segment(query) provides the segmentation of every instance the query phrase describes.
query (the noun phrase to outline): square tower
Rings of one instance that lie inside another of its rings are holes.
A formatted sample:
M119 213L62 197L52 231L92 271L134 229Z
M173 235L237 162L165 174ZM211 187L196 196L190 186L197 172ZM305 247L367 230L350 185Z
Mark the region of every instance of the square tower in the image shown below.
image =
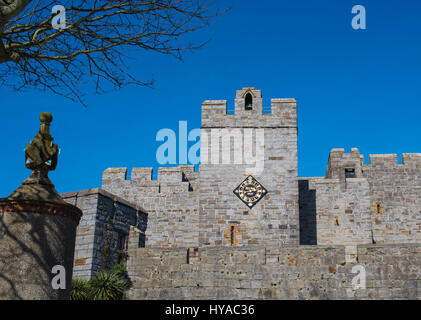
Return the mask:
M235 114L227 114L227 100L209 100L202 103L202 112L201 163L199 173L199 246L266 246L299 245L299 239L297 136L297 108L295 99L271 99L271 114L263 114L263 103L261 91L253 88L245 88L236 91L235 106Z

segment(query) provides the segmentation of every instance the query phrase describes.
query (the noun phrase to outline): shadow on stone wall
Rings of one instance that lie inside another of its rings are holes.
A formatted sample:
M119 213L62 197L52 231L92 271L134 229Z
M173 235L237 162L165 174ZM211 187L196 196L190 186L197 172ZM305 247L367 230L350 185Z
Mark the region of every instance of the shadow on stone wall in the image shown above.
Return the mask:
M299 210L300 232L300 245L317 245L317 224L316 201L316 191L309 189L309 180L299 180Z
M71 286L72 271L67 268L73 264L73 255L72 246L68 243L74 243L76 223L70 219L54 215L20 212L3 212L0 216L0 299L67 299ZM66 270L66 289L56 290L52 288L51 282L54 275L51 268L56 265L64 266Z

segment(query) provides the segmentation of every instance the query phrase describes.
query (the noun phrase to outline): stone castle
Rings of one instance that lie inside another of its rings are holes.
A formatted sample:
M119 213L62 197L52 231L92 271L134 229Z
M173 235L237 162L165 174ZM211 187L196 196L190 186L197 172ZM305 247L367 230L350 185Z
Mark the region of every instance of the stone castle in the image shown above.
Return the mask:
M293 99L271 99L271 113L264 112L261 91L253 88L244 88L236 92L234 114L228 114L226 100L209 100L202 103L202 121L201 162L198 172L191 166L159 168L157 180L153 180L152 168L133 168L130 180L126 179L128 168L110 168L103 172L102 188L62 194L63 199L84 211L77 233L73 276L90 278L100 269L125 260L132 283L131 298L138 299L373 299L392 298L421 299L421 154L402 154L402 164L398 164L397 154L370 155L368 165L357 148L346 154L343 148L330 151L325 177L298 178L297 137L297 102ZM355 287L355 266L364 268L364 285Z

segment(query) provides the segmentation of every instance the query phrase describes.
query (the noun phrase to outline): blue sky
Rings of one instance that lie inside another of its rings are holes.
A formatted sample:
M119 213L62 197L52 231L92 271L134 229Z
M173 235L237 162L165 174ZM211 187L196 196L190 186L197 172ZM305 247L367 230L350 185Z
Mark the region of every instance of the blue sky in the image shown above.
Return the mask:
M0 88L2 116L0 147L3 153L0 159L0 197L9 195L30 173L24 166L24 149L39 129L38 117L41 112L50 111L54 117L51 130L56 142L62 150L57 170L49 175L59 192L65 192L100 187L103 170L109 167L159 167L155 155L160 143L154 138L161 128L171 128L177 132L179 121L187 120L189 130L200 127L200 106L202 101L209 99L226 99L232 108L236 89L251 86L262 90L265 105L269 103L271 98L295 98L298 103L298 155L300 176L324 176L329 152L333 148L344 148L349 152L352 147L357 147L368 158L369 153L402 153L421 152L420 118L421 46L421 2L413 0L363 1L356 0L326 1L303 0L287 1L259 0L232 0L234 5L231 11L220 17L216 23L194 35L193 39L213 39L203 49L185 55L183 63L169 56L136 52L129 66L137 76L145 80L155 77L155 89L131 87L101 95L93 94L87 85L86 108L50 93L31 90L22 93ZM365 6L367 11L367 29L357 31L351 28L352 7L359 4Z

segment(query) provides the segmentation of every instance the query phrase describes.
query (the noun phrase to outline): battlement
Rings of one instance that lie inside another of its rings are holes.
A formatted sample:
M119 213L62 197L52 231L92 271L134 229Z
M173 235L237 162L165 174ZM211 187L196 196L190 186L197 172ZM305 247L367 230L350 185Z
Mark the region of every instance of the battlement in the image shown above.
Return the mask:
M390 167L402 167L402 166L414 169L421 169L421 153L403 153L402 156L402 164L398 163L398 154L369 154L369 164L366 164L365 167L371 167L375 166L377 167L381 166Z
M350 153L345 153L345 149L332 149L329 155L328 165L326 173L325 178L330 179L338 179L342 180L347 177L358 178L362 177L362 166L364 162L364 157L360 155L360 151L356 148L352 148Z
M116 190L124 190L130 188L138 191L162 193L167 193L172 192L176 193L193 191L192 185L195 181L197 177L197 172L194 171L194 166L187 166L174 167L162 167L158 169L158 175L157 180L153 180L153 168L133 168L132 171L131 180L127 179L128 168L108 168L103 172L102 187L106 190L117 192Z
M398 161L397 154L370 154L369 157L369 164L372 165L398 165Z
M421 169L421 153L405 153L403 154L402 155L402 163L407 166L415 166L415 168L420 169Z
M236 91L235 106L235 114L227 114L227 100L207 100L202 103L202 128L240 127L254 127L258 128L271 127L275 128L282 127L297 127L297 103L295 99L271 99L271 113L263 113L263 100L261 91L254 88L247 87Z
M328 179L339 179L344 182L344 178L363 178L364 176L363 172L365 168L377 167L394 168L406 167L414 169L421 169L421 153L406 153L402 155L402 164L398 163L398 154L369 154L369 164L364 164L364 156L360 154L359 150L356 148L351 149L351 153L345 153L345 149L339 148L341 149L332 149L330 153L325 178Z
M151 181L153 176L153 168L133 168L132 170L131 179L132 181L136 181L138 183L146 182L147 181Z
M153 168L149 167L137 168L133 168L131 178L130 180L127 179L128 167L122 167L120 168L110 168L106 169L103 173L103 180L119 180L134 181L139 183L142 182L154 181L153 178ZM195 174L194 166L190 165L183 165L176 167L162 167L158 168L158 177L156 181L165 182L182 182L188 180L187 176L191 177Z

